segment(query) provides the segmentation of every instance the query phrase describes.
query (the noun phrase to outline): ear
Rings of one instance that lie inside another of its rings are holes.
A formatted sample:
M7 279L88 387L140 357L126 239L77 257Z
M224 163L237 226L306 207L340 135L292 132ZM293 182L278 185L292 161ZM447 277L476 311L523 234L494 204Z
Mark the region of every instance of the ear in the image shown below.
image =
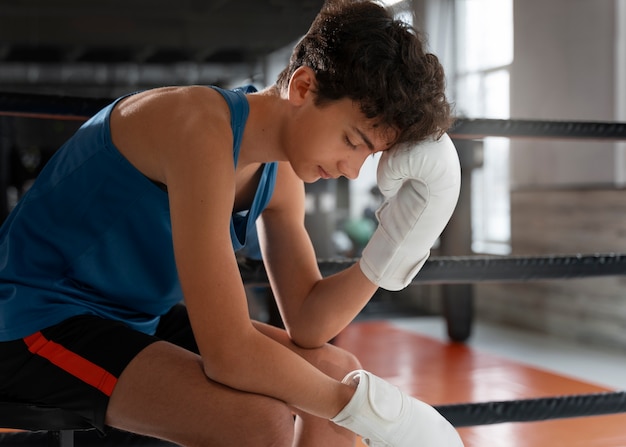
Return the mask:
M295 70L290 79L288 90L288 100L295 105L299 105L303 103L308 99L313 97L316 84L315 72L309 67L301 66Z

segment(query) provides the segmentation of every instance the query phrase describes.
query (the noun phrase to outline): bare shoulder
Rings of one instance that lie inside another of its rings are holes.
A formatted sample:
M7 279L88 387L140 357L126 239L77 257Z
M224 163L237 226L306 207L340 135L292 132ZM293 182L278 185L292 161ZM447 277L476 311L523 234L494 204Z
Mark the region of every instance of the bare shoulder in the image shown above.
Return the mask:
M166 183L166 168L175 160L186 160L191 164L196 157L216 156L220 158L220 148L227 146L232 147L232 132L230 126L230 113L227 105L220 94L211 88L200 86L167 87L150 90L132 95L122 100L114 109L111 116L111 131L113 142L121 153L142 172L152 179Z
M224 102L220 94L211 88L203 86L182 86L178 87L163 87L148 90L131 95L123 99L116 105L114 115L124 118L132 117L141 114L149 113L158 114L183 112L190 108L216 110L215 105Z

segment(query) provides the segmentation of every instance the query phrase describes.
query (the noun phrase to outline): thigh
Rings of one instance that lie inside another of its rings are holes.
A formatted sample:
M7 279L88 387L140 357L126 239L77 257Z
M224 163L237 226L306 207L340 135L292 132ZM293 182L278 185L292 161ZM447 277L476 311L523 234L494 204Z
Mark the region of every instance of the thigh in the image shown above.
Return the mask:
M293 438L293 418L290 410L284 403L268 397L239 391L221 385L208 379L204 372L201 359L198 355L167 342L160 341L149 346L136 356L121 375L111 397L107 411L107 424L113 427L170 441L185 446L290 445Z

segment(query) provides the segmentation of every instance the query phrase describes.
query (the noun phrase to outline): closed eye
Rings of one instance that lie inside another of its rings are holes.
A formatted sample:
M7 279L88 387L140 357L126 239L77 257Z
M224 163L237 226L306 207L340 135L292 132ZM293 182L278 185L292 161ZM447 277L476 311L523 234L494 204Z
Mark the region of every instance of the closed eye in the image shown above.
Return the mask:
M357 145L353 144L350 140L346 134L344 137L344 139L345 143L350 147L353 149L356 149L357 147Z

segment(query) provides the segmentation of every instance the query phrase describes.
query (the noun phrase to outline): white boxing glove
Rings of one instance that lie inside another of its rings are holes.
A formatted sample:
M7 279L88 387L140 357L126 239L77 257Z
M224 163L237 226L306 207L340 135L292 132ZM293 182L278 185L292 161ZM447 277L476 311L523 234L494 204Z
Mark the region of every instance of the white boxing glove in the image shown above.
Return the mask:
M416 145L405 145L385 151L382 155L377 168L377 184L385 200L376 212L379 225L364 249L359 264L366 277L375 284L384 289L393 291L403 289L411 282L428 258L432 247L446 226L456 206L460 192L461 174L459 159L455 148L448 135L444 134L439 140L429 139Z
M367 371L359 370L349 373L342 382L350 384L357 383L355 394L347 405L331 421L361 436L369 447L464 447L461 439L454 427L438 412L432 407L404 393L396 387Z

